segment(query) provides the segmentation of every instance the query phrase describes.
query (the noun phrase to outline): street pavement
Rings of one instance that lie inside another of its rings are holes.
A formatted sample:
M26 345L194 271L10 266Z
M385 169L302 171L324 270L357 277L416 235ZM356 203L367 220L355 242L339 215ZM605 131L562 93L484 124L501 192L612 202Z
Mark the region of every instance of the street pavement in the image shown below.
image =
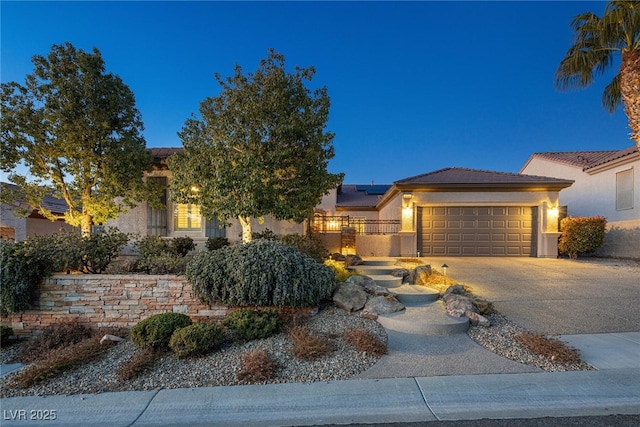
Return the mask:
M0 399L0 426L183 426L286 426L370 424L391 425L418 423L485 426L488 419L496 425L559 425L576 419L580 426L637 425L640 418L640 325L637 317L640 288L640 268L637 263L602 261L581 262L550 259L440 258L429 260L435 268L441 262L449 265L449 276L471 286L476 294L494 301L497 310L526 328L542 333L552 333L579 349L584 360L598 369L593 371L545 372L510 370L512 363L501 358L485 357L482 374L468 370L473 361L452 351L449 359L437 353L436 366L448 366L446 370L425 370L413 358L409 364L400 356L373 377L324 383L259 385L125 392L67 396L37 396ZM433 366L435 356L424 350L424 345L414 344L415 351L423 351L424 365ZM520 423L521 419L538 420L540 424ZM590 309L592 316L585 316L584 309ZM441 342L441 350L450 344ZM476 347L468 350L482 353ZM11 367L3 366L3 374Z

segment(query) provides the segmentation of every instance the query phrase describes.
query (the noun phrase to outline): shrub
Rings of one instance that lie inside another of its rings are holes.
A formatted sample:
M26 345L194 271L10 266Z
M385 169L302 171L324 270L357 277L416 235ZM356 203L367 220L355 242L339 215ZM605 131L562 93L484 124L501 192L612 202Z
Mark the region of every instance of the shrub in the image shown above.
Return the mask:
M305 360L309 360L318 358L330 353L332 350L329 342L326 338L310 332L306 326L298 326L291 329L289 333L289 337L293 344L293 353L298 359Z
M129 241L129 235L121 232L116 228L111 227L107 229L101 228L96 232L87 237L82 238L82 260L83 271L95 274L99 274L104 272L113 259L117 257L120 252Z
M159 357L160 352L152 348L146 348L137 351L134 355L133 358L123 365L118 368L118 380L121 382L127 381L137 377L152 366Z
M567 254L574 260L580 254L589 254L593 253L603 245L606 232L606 218L598 216L599 217L567 217L561 220L561 227L562 233L558 247L560 252Z
M281 242L257 240L246 244L229 246L210 252L202 252L196 255L186 268L186 275L193 286L194 295L203 303L208 304L217 302L232 306L259 306L296 307L317 305L322 300L330 297L334 286L334 279L332 271L309 257L300 253L294 248Z
M140 348L167 349L172 335L177 330L192 324L191 319L187 315L179 313L162 313L150 317L136 324L131 330L130 336L133 343Z
M189 252L195 249L195 245L193 239L190 237L186 236L184 237L177 237L173 238L170 242L170 246L173 252L181 257L185 257Z
M50 352L41 360L34 364L28 366L14 377L14 382L22 387L28 387L39 384L64 372L97 359L101 354L109 348L109 345L101 345L99 337L85 339L74 344L60 348Z
M266 240L275 241L279 239L279 235L276 234L271 230L267 228L264 231L260 232L253 232L252 235L252 239L255 240Z
M568 346L564 343L556 339L546 337L538 334L524 332L517 335L515 339L534 353L543 356L548 357L553 361L559 363L577 363L581 361L578 351Z
M2 325L4 326L0 326L0 343L4 344L8 341L10 337L14 334L13 329L10 327L6 326Z
M209 237L206 242L206 247L209 251L213 251L221 248L230 244L227 238L223 237Z
M297 234L291 234L289 235L285 235L280 238L281 241L294 247L300 252L312 258L321 264L330 255L324 244L317 236L309 236Z
M32 237L22 242L9 242L0 239L0 312L13 313L29 309L36 294L38 287L44 278L74 262L65 251L64 246L66 240L67 232L52 235Z
M242 362L242 369L238 372L237 376L239 380L251 383L258 382L264 382L276 376L277 365L269 353L263 349L255 349L243 357Z
M364 352L375 355L382 355L387 353L387 346L380 339L363 329L356 329L347 331L343 334L343 338L350 344L355 347L356 350L360 352Z
M358 273L353 271L346 268L344 262L330 259L325 260L323 264L328 267L331 268L334 273L335 281L338 282L345 282L348 278Z
M178 329L172 335L168 345L178 358L188 357L205 354L217 348L222 344L224 335L223 329L217 324L213 322L204 322L194 324Z
M189 251L195 248L192 238L187 237L168 240L158 236L146 236L135 243L139 255L136 264L136 269L151 274L178 274L183 273L186 267L187 263L185 256Z
M262 310L257 311L253 310L242 309L230 313L223 321L223 326L232 330L238 335L240 339L247 341L258 339L267 338L277 332L279 324L279 316L277 311L272 309Z
M34 338L25 345L21 352L20 359L24 362L31 362L39 360L52 351L64 348L78 343L92 336L94 332L86 326L75 321L70 321L51 325L43 329L42 333Z

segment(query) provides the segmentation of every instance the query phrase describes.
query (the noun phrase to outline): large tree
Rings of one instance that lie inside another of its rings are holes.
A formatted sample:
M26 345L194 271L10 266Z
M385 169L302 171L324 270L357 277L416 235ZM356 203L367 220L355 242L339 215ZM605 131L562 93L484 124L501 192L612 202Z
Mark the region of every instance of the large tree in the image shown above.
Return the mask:
M575 17L570 24L574 32L574 44L569 48L556 73L555 79L556 85L560 90L588 87L596 76L605 73L614 63L614 57L620 56L620 66L619 71L603 92L602 105L607 110L612 113L620 104L624 104L625 112L628 118L631 131L631 137L640 149L640 1L612 1L606 5L603 16L599 17L591 12L585 12Z
M68 43L61 45L54 45L47 57L33 56L34 72L26 76L25 85L15 82L3 83L1 87L1 146L0 169L10 173L9 180L21 187L22 197L29 205L51 220L63 218L69 224L81 227L83 234L90 233L92 225L114 218L138 201L147 199L149 192L143 180L143 172L151 167L151 157L145 147L145 141L141 133L143 126L140 113L136 108L134 94L117 75L105 72L105 63L99 51L94 48L92 53L82 51ZM42 206L43 197L48 194L63 198L69 207L64 216L54 214ZM8 202L17 195L3 191L3 201ZM27 173L19 174L17 165L26 166Z
M216 74L216 79L221 87L219 95L205 99L200 105L201 119L189 118L179 134L185 150L169 160L173 176L170 187L173 199L183 203L194 203L200 206L200 212L207 218L217 217L222 220L237 217L242 226L243 242L251 241L251 219L270 215L279 220L302 221L310 215L325 193L339 184L344 175L327 173L328 162L334 155L332 141L335 134L325 131L330 105L326 87L312 90L305 86L305 82L310 82L315 72L313 67L295 69L294 73L286 72L284 56L270 50L267 58L262 60L254 73L243 74L240 66L236 66L234 75L225 79Z

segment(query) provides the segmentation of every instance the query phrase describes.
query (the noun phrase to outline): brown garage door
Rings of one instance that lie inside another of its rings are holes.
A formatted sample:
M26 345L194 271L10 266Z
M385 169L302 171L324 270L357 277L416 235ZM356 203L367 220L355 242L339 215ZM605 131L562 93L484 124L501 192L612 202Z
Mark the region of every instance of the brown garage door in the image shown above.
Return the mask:
M536 216L537 209L532 207L420 207L418 211L418 249L423 255L462 256L536 256L536 244L535 240Z

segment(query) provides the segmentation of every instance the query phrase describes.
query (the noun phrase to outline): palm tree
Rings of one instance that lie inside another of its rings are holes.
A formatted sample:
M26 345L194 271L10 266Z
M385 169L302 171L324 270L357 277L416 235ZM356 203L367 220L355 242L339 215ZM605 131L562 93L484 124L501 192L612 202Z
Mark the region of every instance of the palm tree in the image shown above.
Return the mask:
M615 0L608 3L601 18L591 12L582 13L572 20L571 26L574 31L575 42L569 49L556 71L555 80L556 87L560 90L589 87L596 75L601 75L613 65L614 57L619 55L621 59L619 72L604 90L602 101L603 107L612 114L620 104L624 104L625 112L628 118L632 138L640 150L640 1L619 1Z

